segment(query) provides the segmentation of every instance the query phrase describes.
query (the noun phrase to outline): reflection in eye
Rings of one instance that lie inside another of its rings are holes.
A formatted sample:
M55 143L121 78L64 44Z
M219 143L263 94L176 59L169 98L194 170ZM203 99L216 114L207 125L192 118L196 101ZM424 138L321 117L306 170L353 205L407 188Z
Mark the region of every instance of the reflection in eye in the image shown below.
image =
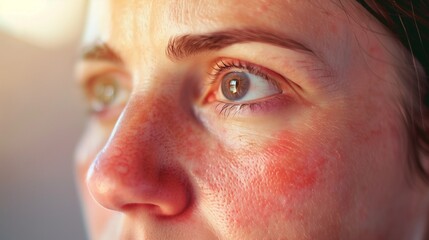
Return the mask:
M97 113L102 113L110 110L116 107L123 106L127 100L129 95L129 90L122 82L120 74L110 73L103 75L99 76L92 79L87 83L86 91L90 106L92 112Z

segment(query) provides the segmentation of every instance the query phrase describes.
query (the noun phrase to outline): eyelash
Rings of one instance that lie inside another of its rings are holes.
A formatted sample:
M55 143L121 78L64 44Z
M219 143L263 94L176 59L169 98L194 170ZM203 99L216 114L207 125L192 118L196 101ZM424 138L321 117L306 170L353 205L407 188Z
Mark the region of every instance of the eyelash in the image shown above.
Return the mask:
M258 76L263 78L270 84L272 84L279 88L278 83L261 70L261 67L239 60L228 59L226 60L221 60L215 63L211 68L212 72L208 73L211 80L209 85L215 85L217 82L220 75L225 72L231 69L237 69L244 70L250 73ZM233 114L233 116L247 109L253 112L257 110L266 109L270 104L264 100L259 102L239 103L218 102L215 108L218 112L218 114L227 117ZM281 100L280 97L276 97L275 100Z
M211 68L214 72L208 74L211 76L212 80L212 84L215 82L219 75L225 71L233 68L246 70L250 73L261 77L270 82L272 82L272 80L268 77L269 76L260 70L260 69L261 68L254 65L238 60L223 60L216 62L216 64Z
M233 103L229 103L221 102L217 104L215 108L218 112L219 115L223 115L224 117L228 117L232 114L234 116L244 110L248 109L252 112L254 112L258 110L263 110L269 108L271 105L275 105L269 102L263 101L259 102L249 103L241 103L237 104ZM285 101L284 100L284 98L280 97L276 96L278 97L273 97L272 101L273 100Z

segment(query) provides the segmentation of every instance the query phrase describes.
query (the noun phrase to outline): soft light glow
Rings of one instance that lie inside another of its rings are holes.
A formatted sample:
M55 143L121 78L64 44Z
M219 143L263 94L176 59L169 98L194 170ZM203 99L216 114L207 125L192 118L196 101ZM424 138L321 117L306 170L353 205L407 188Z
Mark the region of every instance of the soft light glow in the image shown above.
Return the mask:
M44 47L55 47L76 38L80 33L83 22L86 2L85 0L32 0L0 0L0 30L4 31L21 40Z

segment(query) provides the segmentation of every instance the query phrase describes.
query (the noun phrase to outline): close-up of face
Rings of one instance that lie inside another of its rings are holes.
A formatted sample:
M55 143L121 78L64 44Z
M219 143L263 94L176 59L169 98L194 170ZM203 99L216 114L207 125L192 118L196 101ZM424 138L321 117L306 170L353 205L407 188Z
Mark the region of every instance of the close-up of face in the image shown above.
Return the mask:
M405 67L411 57L390 32L358 3L351 0L313 1L283 0L217 1L198 1L113 0L90 2L85 35L82 43L84 51L77 64L77 80L87 97L90 110L87 127L76 152L76 173L89 239L399 239L423 239L428 214L429 192L417 174L409 169L410 141L403 110L409 101L404 96L409 95L404 77L410 70Z

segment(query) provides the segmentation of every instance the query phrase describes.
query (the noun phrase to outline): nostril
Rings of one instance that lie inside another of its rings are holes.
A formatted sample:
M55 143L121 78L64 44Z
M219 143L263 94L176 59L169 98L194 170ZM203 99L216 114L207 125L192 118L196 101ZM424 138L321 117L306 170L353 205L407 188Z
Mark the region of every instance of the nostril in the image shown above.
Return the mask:
M161 216L165 214L159 206L155 204L145 204L129 203L131 204L126 204L122 207L121 211L125 213L128 212L140 211L144 212L149 215L156 216Z

